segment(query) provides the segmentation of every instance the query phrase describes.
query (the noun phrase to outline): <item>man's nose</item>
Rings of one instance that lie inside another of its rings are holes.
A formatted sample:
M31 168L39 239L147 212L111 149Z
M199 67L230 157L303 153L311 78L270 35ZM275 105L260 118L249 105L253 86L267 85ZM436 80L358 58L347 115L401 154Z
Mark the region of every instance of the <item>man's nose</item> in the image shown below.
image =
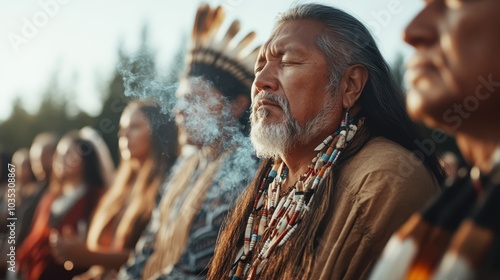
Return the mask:
M276 73L276 67L267 63L261 70L257 72L254 81L254 86L257 91L257 93L263 91L268 91L272 92L277 91L279 86L279 82Z
M432 45L438 41L439 37L437 23L436 19L440 17L439 16L440 8L437 6L439 1L434 1L434 3L427 4L424 8L408 25L405 29L403 35L403 39L409 44L416 48L428 46Z

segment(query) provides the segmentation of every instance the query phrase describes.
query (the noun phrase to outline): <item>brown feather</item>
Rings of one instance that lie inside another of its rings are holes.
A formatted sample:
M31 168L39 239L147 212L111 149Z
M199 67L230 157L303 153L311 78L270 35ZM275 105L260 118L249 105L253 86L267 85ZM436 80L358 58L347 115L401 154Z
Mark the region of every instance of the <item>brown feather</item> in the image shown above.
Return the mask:
M213 10L211 23L209 32L208 37L216 36L215 35L216 33L219 29L224 19L224 11L222 7L220 6L217 7L217 8Z
M256 33L252 31L253 32L248 33L237 45L234 49L229 52L229 56L238 58L239 55L241 51L247 47L255 38L256 37Z
M253 68L260 46L256 48L248 55L246 50L256 37L255 32L250 32L242 39L237 42L232 42L240 30L240 21L234 20L226 31L221 39L217 36L225 18L225 10L220 6L212 8L206 3L201 3L197 11L193 28L191 44L191 49L196 49L197 51L188 55L186 61L188 64L195 63L213 64L214 68L218 68L228 72L246 84L251 82L239 68L242 67L248 71L253 73ZM218 59L219 55L225 59ZM220 54L214 56L213 52Z
M239 20L234 20L228 29L225 35L220 43L219 48L223 50L226 49L229 44L236 34L239 32L240 28L240 24Z
M195 22L193 28L192 38L195 43L198 39L203 30L203 27L205 23L205 19L210 10L210 6L206 3L201 3L199 9L198 7L197 13L195 18Z

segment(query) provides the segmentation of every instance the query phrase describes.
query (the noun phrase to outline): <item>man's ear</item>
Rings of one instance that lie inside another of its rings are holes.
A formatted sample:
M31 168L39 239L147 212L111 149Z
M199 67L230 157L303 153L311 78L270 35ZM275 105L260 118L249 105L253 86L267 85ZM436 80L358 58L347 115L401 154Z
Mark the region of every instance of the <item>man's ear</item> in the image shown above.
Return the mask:
M240 94L235 99L231 101L231 111L233 116L238 119L242 116L245 111L249 109L250 103L250 98L244 95Z
M343 108L345 109L353 107L362 94L365 85L368 79L369 75L368 71L365 66L358 64L349 67L345 72L342 78L340 86L341 92L343 96Z

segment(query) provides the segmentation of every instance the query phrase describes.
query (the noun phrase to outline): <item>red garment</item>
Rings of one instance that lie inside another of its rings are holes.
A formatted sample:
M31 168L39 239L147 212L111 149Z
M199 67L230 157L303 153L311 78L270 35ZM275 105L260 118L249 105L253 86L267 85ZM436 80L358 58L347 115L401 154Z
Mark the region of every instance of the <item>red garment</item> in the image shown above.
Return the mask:
M89 268L74 268L69 272L61 265L57 263L52 255L49 240L49 235L51 230L50 219L51 207L57 196L50 192L45 194L39 204L36 212L32 229L19 250L18 260L19 270L24 279L29 280L54 279L62 280L69 279L86 271ZM58 224L54 228L59 231L68 226L74 230L74 232L78 232L77 225L79 221L84 221L87 225L90 220L90 216L102 194L101 190L88 190L64 215Z

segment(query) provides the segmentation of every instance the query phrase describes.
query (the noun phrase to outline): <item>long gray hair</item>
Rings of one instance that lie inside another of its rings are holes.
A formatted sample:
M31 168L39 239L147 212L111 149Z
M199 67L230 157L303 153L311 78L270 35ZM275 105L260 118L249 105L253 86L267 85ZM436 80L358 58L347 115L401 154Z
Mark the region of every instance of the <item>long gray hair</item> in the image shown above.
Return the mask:
M393 81L389 68L378 49L372 36L360 21L340 10L319 4L303 4L291 8L278 18L276 27L293 20L313 20L322 24L327 32L317 38L317 44L328 59L330 75L330 87L337 87L344 71L351 65L360 64L367 68L369 77L359 101L362 108L359 114L366 117L365 125L353 140L349 147L342 155L338 165L327 176L324 184L330 186L335 185L344 160L361 148L371 136L383 136L396 142L414 153L422 152L414 141L420 139L415 126L406 113L402 94ZM325 225L331 219L328 215L333 209L331 202L334 196L334 189L329 187L320 187L315 195L323 199L313 200L311 207L315 212L313 219L304 219L289 240L287 245L279 248L272 257L273 261L267 263L259 279L309 279L313 271L315 253L318 249ZM243 244L246 221L252 209L252 203L262 180L267 174L266 172L273 162L269 159L262 164L255 179L240 197L233 212L223 227L207 279L227 279L237 253ZM422 154L422 161L440 182L444 179L435 155ZM260 248L261 244L256 246L256 251Z
M444 175L435 154L424 151L415 143L422 138L417 131L416 127L407 114L403 94L394 81L389 67L379 50L374 39L367 28L357 19L341 10L318 4L306 4L294 6L279 16L275 27L292 20L313 20L321 23L326 31L320 34L316 39L317 46L327 58L330 75L329 89L333 92L339 84L343 73L350 66L357 64L363 65L368 70L369 76L367 83L358 102L361 106L361 116L367 117L366 125L372 136L382 136L394 141L412 152L425 164L428 169L440 182L444 182Z

